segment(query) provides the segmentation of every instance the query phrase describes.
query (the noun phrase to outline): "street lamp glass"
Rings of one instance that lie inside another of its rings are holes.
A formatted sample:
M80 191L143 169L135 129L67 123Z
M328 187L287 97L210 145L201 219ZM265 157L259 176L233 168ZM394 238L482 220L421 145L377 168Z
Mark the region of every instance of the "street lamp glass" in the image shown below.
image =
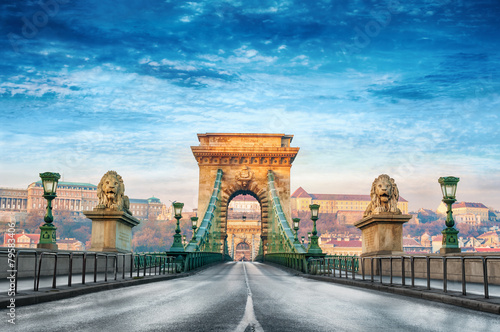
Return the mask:
M294 228L298 228L299 226L300 219L298 218L293 218Z
M318 204L312 204L309 206L311 211L311 216L315 218L319 217L318 216L320 205Z
M311 232L308 232L308 238L312 237L311 236Z
M175 215L176 217L180 217L182 213L182 210L184 203L177 202L173 202L173 206Z
M44 190L44 194L49 195L54 195L56 192L58 180L60 179L60 175L57 173L46 172L44 173L40 173L39 176L41 177Z
M198 218L199 217L191 217L191 220L193 228L197 226Z
M242 217L243 222L247 221L246 220L246 216L244 214Z
M455 199L457 187L457 183L459 182L459 178L450 176L451 177L443 177L439 178L438 182L440 183L442 191L443 197L444 198Z

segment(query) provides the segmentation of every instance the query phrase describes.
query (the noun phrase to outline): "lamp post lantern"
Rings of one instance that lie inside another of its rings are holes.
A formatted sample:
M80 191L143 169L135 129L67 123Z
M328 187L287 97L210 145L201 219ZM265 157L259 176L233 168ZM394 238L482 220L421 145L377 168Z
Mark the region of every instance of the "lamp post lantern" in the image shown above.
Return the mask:
M310 207L311 213L311 219L313 222L313 226L312 235L310 239L311 241L308 249L308 253L313 254L322 254L322 251L318 244L318 239L316 227L316 222L318 218L319 211L320 205L316 204L312 204L308 207Z
M242 221L245 222L247 218L246 215L243 215L242 217Z
M302 245L304 245L305 241L305 236L302 236L301 239Z
M295 234L294 244L300 244L300 242L298 238L298 234L300 218L293 218L293 222L294 226Z
M40 173L39 175L42 180L43 190L44 188L44 193L43 197L47 200L47 209L46 213L44 217L45 224L40 227L41 232L40 235L40 240L36 248L41 248L55 250L59 249L56 243L56 227L52 224L53 220L52 207L52 200L57 197L56 192L58 180L60 179L60 174L56 173L46 172L44 173Z
M440 249L440 253L443 254L461 252L458 241L458 235L459 231L454 227L455 223L453 219L452 210L452 206L455 201L456 203L456 195L457 185L460 179L456 177L451 176L447 177L440 177L438 181L440 183L443 196L443 201L447 206L447 214L445 223L446 227L442 232L443 235L442 240L442 248Z
M184 205L184 203L177 202L173 202L174 216L177 219L175 233L174 237L174 241L170 249L170 251L179 252L184 252L184 247L182 241L182 237L180 233L181 232L179 224L179 222L182 217L182 209Z
M192 226L193 232L192 240L189 242L193 243L196 243L196 231L197 227L198 217L191 217Z

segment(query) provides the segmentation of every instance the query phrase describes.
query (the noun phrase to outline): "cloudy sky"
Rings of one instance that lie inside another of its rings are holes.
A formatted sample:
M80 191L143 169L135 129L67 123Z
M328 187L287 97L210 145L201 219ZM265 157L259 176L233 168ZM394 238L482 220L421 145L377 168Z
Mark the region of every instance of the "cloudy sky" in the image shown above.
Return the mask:
M162 201L181 200L191 209L197 206L198 167L189 147L198 144L196 133L215 132L285 133L294 135L293 145L301 148L292 168L292 191L301 186L311 193L368 194L373 178L384 172L395 178L402 196L410 202L410 210L437 207L441 198L438 177L452 175L460 177L457 198L500 208L499 90L500 86L500 4L497 0L329 1L179 1L132 0L114 1L78 0L6 1L0 1L0 186L24 188L46 170L62 173L64 180L96 183L107 170L114 169L124 177L127 195L134 198L160 197Z

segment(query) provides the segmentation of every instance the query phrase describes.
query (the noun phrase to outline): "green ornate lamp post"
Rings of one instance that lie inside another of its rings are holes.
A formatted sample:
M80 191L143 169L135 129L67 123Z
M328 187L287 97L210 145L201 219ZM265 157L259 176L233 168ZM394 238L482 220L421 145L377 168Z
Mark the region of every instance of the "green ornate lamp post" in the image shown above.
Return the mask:
M193 243L197 243L196 236L196 231L197 227L198 217L191 217L192 226L193 232L192 240L189 242Z
M47 200L47 209L46 213L44 217L45 224L40 227L41 232L40 235L40 240L36 248L41 248L55 250L59 249L56 243L56 227L52 224L53 220L52 209L52 200L57 197L56 192L58 180L60 179L60 174L56 173L47 172L38 174L41 178L44 191L43 197Z
M299 226L300 218L292 218L294 226L295 234L294 244L300 244L298 237Z
M313 222L313 226L312 235L310 239L310 244L307 252L310 254L322 254L322 251L318 244L318 239L316 227L316 222L318 218L318 216L320 205L316 204L312 204L308 207L310 207L311 213L311 219Z
M461 252L458 241L458 235L459 231L454 227L455 222L454 222L452 214L452 205L456 201L455 197L459 178L450 176L448 177L440 177L438 181L441 186L443 197L443 201L447 206L447 215L445 223L446 227L442 232L443 236L442 241L442 247L440 250L440 254L454 253Z
M176 226L174 238L174 241L170 249L171 252L184 252L184 247L182 241L182 237L180 233L181 232L179 224L179 221L182 217L182 209L184 205L184 203L177 202L173 202L174 213L174 217L175 217L177 221Z

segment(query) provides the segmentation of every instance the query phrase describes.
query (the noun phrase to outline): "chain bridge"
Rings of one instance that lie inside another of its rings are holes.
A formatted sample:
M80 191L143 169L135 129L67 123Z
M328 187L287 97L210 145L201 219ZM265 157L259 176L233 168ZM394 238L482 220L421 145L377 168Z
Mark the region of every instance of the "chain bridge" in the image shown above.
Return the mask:
M364 253L361 257L324 255L319 247L315 223L319 207L311 205L312 235L306 248L297 238L298 221L291 218L290 193L290 170L299 148L290 146L293 136L281 134L198 134L200 144L191 148L199 166L198 217L192 218L194 232L190 242L182 243L179 226L176 231L174 245L163 252L146 253L120 252L70 252L42 249L34 250L0 251L8 259L2 260L4 284L10 298L0 294L0 302L10 323L15 319L18 330L29 331L109 330L134 331L362 331L371 330L440 331L446 329L462 329L478 331L500 330L500 275L498 255L469 255L460 253L416 255L407 255L397 248L401 246L402 224L407 216L395 215L384 221L382 214L374 217L374 227L370 229L370 220L363 219L358 223L363 232L364 249L372 247L375 254ZM239 195L251 195L259 202L261 213L259 249L253 262L234 262L228 248L228 211L231 200Z

